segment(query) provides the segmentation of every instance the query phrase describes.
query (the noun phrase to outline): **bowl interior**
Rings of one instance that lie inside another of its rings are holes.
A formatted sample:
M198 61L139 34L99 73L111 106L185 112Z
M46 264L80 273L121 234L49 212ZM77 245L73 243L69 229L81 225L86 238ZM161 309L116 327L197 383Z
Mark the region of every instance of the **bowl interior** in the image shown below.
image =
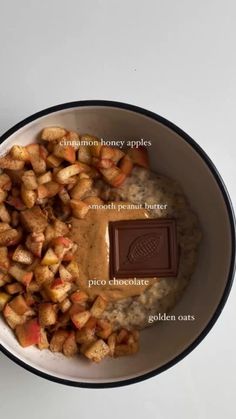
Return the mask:
M66 109L41 117L21 128L7 139L0 147L0 154L4 153L14 144L27 144L34 141L43 127L53 125L60 125L83 133L87 132L108 140L137 140L141 138L152 141L152 145L149 149L152 169L168 176L180 182L193 208L198 215L203 233L203 238L200 249L197 267L188 287L181 300L171 313L177 315L195 315L195 321L184 321L162 322L149 328L142 332L141 349L137 355L113 360L108 359L99 365L92 364L81 358L68 359L60 355L55 355L48 351L40 351L35 348L23 349L19 346L11 331L0 318L0 343L16 357L36 369L58 378L81 383L104 383L121 381L137 377L163 366L180 354L197 338L209 322L218 306L225 288L229 271L232 251L230 223L225 202L220 189L210 169L193 147L172 130L161 123L147 116L125 109L104 106L86 106Z

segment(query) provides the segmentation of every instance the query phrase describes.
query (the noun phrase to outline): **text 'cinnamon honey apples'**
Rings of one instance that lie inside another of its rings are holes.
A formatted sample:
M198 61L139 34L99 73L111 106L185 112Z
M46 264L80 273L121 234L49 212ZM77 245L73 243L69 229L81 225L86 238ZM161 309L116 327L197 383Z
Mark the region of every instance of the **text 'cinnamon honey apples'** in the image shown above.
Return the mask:
M122 149L103 145L99 139L88 134L80 135L63 127L47 127L42 131L40 142L24 146L14 145L6 156L0 157L0 276L0 309L6 322L14 332L22 347L36 345L40 350L49 349L53 352L61 352L66 356L82 355L95 362L99 362L106 357L115 357L135 354L139 347L139 331L147 326L149 315L170 310L181 296L193 273L200 236L198 222L178 184L164 176L150 172L148 160L148 151L143 147ZM140 283L112 285L113 275L124 279L128 276L140 278ZM122 238L125 225L134 226L131 236ZM92 280L103 285L89 287ZM79 145L88 138L90 145ZM140 226L152 226L148 231ZM112 202L113 209L105 208ZM124 206L120 211L119 202ZM113 244L116 254L112 253ZM131 207L136 204L138 208Z

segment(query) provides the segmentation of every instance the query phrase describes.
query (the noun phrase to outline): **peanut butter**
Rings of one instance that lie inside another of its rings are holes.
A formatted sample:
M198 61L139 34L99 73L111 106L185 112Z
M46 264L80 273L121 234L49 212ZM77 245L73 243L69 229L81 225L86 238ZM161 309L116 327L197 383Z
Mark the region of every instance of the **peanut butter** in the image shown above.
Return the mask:
M119 202L113 203L111 209L102 208L90 209L85 218L80 220L74 218L72 221L72 227L71 234L72 238L78 245L77 257L80 269L79 286L89 294L91 298L99 294L104 296L111 300L115 300L129 297L141 294L147 287L153 283L154 279L150 279L145 282L149 285L110 285L108 281L113 278L109 278L109 246L108 225L109 221L114 221L149 218L148 211L142 208L128 209L129 204L122 202L122 206L127 205L127 208L118 208ZM98 285L91 285L91 280L97 281Z

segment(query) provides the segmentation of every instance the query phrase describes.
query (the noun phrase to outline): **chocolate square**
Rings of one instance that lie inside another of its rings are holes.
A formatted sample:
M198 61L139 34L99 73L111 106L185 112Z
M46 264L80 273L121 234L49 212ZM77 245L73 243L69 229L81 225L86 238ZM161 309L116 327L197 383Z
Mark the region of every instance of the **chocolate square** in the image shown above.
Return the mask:
M110 249L109 256L110 278L143 278L166 277L176 277L178 268L178 250L176 228L176 224L174 219L161 218L159 219L151 219L129 220L109 222L109 231Z

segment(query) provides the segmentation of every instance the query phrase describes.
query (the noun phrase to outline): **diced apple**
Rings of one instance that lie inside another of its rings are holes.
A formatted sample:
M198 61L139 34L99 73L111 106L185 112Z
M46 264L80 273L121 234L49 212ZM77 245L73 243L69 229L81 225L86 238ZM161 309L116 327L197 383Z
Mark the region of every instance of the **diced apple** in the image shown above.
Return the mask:
M60 261L59 260L57 256L51 247L46 252L42 260L41 261L41 265L47 265L45 266L56 264Z
M36 296L31 294L30 292L26 292L25 294L24 292L24 298L26 302L26 304L30 307L32 306L38 301Z
M76 218L81 219L85 218L85 217L89 210L89 205L86 203L85 202L73 199L71 199L70 204L70 205L72 209L73 216Z
M131 172L132 174L133 165L134 165L133 161L129 155L125 155L121 160L119 164L119 167L123 173L127 176L130 176Z
M107 146L103 146L101 150L100 157L100 159L113 159L115 153L115 149L111 147Z
M88 299L89 297L87 293L81 290L78 290L76 291L70 295L70 300L74 303L81 303L81 304L85 303Z
M26 230L30 232L34 232L39 233L44 231L47 226L47 218L39 206L34 206L33 208L24 210L20 213L21 221Z
M71 273L73 279L78 279L79 277L79 267L78 263L74 260L73 260L67 265L66 269Z
M12 258L15 262L17 262L28 265L32 264L34 259L33 254L29 251L25 249L22 245L18 245L18 246L14 252Z
M53 224L54 230L55 228L55 237L64 236L68 234L69 233L69 229L67 225L67 224L62 221L58 219L56 219Z
M60 186L57 182L51 181L50 182L43 184L39 185L37 190L39 199L50 198L56 195L57 195L61 188L61 184Z
M84 304L74 303L70 306L69 313L70 317L75 314L80 313L85 311L85 309Z
M33 272L28 272L22 269L20 266L16 265L12 265L9 270L9 272L16 280L20 282L27 287L28 287L33 277Z
M39 146L39 154L42 159L46 161L47 155L48 157L49 151L45 148L47 147L44 147L41 143Z
M120 159L124 156L124 152L118 148L114 148L106 146L103 146L101 150L100 158L103 159L110 159L115 163L117 164Z
M68 336L65 341L63 345L63 352L65 356L69 357L73 356L78 353L78 349L75 337L75 333L74 331L70 331Z
M26 147L29 154L29 159L35 173L37 174L41 174L46 172L46 163L44 159L41 156L39 145L40 144L31 144L27 146Z
M8 255L8 250L6 246L1 246L0 249L0 269L5 273L9 269L10 263Z
M35 279L38 285L40 286L47 282L50 283L53 279L54 276L52 271L50 270L48 266L37 265L34 271Z
M67 251L67 248L63 245L55 245L54 248L55 253L60 261L61 260L62 260L64 256Z
M67 205L68 204L70 200L70 196L66 189L64 187L59 191L58 195L61 200L63 203L63 204Z
M34 190L30 190L26 189L22 184L21 189L21 197L23 202L27 208L31 208L35 205L37 196L36 197L36 192Z
M7 304L11 297L12 296L4 292L0 292L0 313L4 308L6 304Z
M67 161L72 164L75 162L76 158L75 150L72 146L68 145L63 146L65 145L56 144L54 147L53 154L57 157L62 158L62 159Z
M52 283L45 286L45 289L48 296L52 302L60 302L64 300L67 296L67 295L71 288L71 284L69 282L65 282L63 281L59 278L55 278L52 282Z
M48 128L44 128L41 135L42 140L47 141L53 141L58 140L62 138L66 135L67 131L64 128L60 127L46 127Z
M78 160L83 163L90 165L91 163L91 159L92 157L90 151L89 146L84 145L86 146L81 145L79 148L78 153Z
M47 245L51 242L52 239L56 236L56 232L54 227L52 225L48 225L45 230L44 235L45 233L45 240L44 244Z
M55 331L50 342L50 350L53 352L62 352L64 343L67 338L69 334L69 332L61 329L62 330L59 330Z
M0 246L10 246L15 244L19 241L20 235L19 231L15 229L11 229L1 232L0 233Z
M6 207L4 203L0 203L0 218L3 223L10 223L11 221L10 213L9 212Z
M71 319L73 323L77 329L81 329L86 323L91 315L91 313L87 310L84 311L79 313L75 313L71 315Z
M70 145L74 147L76 151L78 149L79 145L79 138L80 138L78 133L74 131L71 131L71 130L67 132L65 136L65 140L70 143Z
M25 189L29 190L33 190L37 189L38 185L37 183L37 179L35 174L33 170L29 170L25 171L21 178Z
M54 248L55 253L60 260L62 260L64 256L68 251L72 249L73 245L73 243L70 239L59 236L59 237L56 238L51 242Z
M59 236L55 238L54 238L51 243L53 246L58 245L63 245L61 246L68 248L66 249L70 249L72 247L73 243L69 238L63 236Z
M38 177L37 181L39 185L41 185L52 181L52 173L53 172L49 171L44 174Z
M40 335L38 344L38 348L41 350L50 348L49 347L49 343L47 338L47 334L45 330L41 327L40 328Z
M92 361L97 363L101 361L103 359L110 353L110 349L108 345L101 339L98 340L90 345L84 353L85 356Z
M55 304L49 303L45 302L47 303L43 303L39 304L39 322L42 327L53 325L56 323L57 319L56 308Z
M56 175L56 180L61 184L66 184L68 181L68 179L76 175L82 171L80 166L79 163L75 163L75 164L68 166L60 170Z
M59 303L59 307L62 312L63 313L64 313L70 309L71 305L71 300L70 302L69 298L65 298L64 300Z
M120 344L115 347L114 356L117 357L124 356L133 355L138 352L139 348L138 342L134 342L131 346L131 344Z
M148 169L149 167L149 161L148 152L146 148L144 147L140 147L138 148L131 148L128 150L128 154L132 160L134 164L135 164Z
M7 191L4 191L4 190L0 188L0 203L4 202L6 200L7 196Z
M72 280L72 274L62 265L60 265L59 270L59 275L62 280L66 282L71 282Z
M114 166L115 164L113 160L109 159L104 159L104 158L100 160L100 159L93 158L93 162L92 162L94 166L98 169L104 168L102 169L108 169Z
M58 263L53 265L49 265L49 269L53 272L54 276L58 271L60 264L60 262L58 262Z
M97 322L98 319L94 318L96 317L91 316L87 322L84 327L90 329L94 330L94 331L96 330Z
M126 177L126 175L117 167L115 166L108 169L100 169L100 171L102 174L106 182L110 184L111 186L115 187L119 187L125 181Z
M71 329L71 323L69 313L68 311L59 315L58 320L55 326L54 325L55 330L57 330L61 328L67 328L67 327Z
M46 163L49 168L58 168L61 164L63 160L59 158L52 154L50 154L46 159Z
M81 143L84 144L89 144L89 147L91 155L95 157L99 157L102 146L101 141L96 137L91 135L85 134L81 136Z
M23 324L25 321L25 316L21 316L16 313L10 306L8 302L4 307L3 311L3 315L8 325L13 329L15 329L16 326L19 325Z
M32 280L27 287L27 291L33 293L35 293L41 291L40 287L35 280Z
M80 179L70 192L72 199L79 200L87 193L91 190L93 182L92 179L88 178L90 179Z
M25 270L28 272L34 272L35 269L38 265L40 261L38 260L40 259L34 258L31 264L27 265L25 265Z
M16 294L21 293L24 291L24 288L22 284L17 282L13 283L12 283L5 285L5 289L8 294L12 295Z
M77 330L76 333L76 342L79 344L90 344L96 340L95 333L95 328L92 328L84 327L80 330Z
M108 302L108 301L103 298L103 297L99 295L96 299L92 306L90 310L92 316L99 318L101 315L105 310L107 306Z
M40 326L37 319L35 318L36 319L31 319L27 321L23 324L17 326L15 330L16 335L21 346L23 347L27 347L33 345L38 344L40 340Z
M5 173L1 173L0 176L0 188L5 191L10 191L12 186L12 182L10 176Z
M35 241L32 237L32 235L28 235L25 242L26 246L33 255L39 258L41 257L43 245L43 242L39 242Z
M23 169L25 162L21 160L17 160L12 158L10 155L6 155L6 156L0 158L0 168L2 169L6 169L10 170L15 171Z
M116 344L116 340L117 336L116 333L112 333L108 338L107 343L109 347L110 351L109 355L112 356L114 356Z
M0 232L5 231L11 229L11 227L8 223L2 222L0 222Z
M6 285L4 284L11 283L12 281L12 277L7 273L9 272L1 272L0 270L0 278L1 286Z
M17 160L21 160L25 162L29 160L29 155L27 151L26 147L18 145L13 145L10 151L10 155L12 158L13 159Z
M25 314L28 315L33 314L33 312L29 306L27 305L26 301L22 295L18 295L11 300L9 304L12 309L19 315L21 316Z
M69 262L73 260L74 258L74 253L73 255L72 251L68 251L63 257L62 261L65 262Z
M97 328L96 335L103 339L107 339L112 333L113 331L111 323L108 320L104 319L98 319L97 324Z

